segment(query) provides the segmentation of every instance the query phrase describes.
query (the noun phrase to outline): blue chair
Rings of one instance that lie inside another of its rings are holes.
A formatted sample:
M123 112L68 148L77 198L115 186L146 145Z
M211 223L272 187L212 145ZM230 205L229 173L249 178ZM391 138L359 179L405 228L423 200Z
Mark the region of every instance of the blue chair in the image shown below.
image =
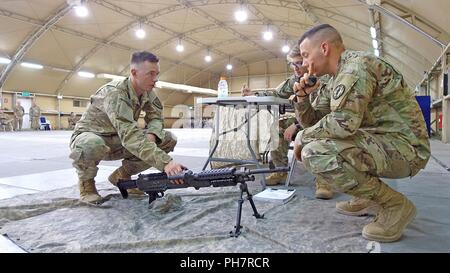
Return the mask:
M51 123L47 121L45 116L41 116L39 119L40 130L51 130Z

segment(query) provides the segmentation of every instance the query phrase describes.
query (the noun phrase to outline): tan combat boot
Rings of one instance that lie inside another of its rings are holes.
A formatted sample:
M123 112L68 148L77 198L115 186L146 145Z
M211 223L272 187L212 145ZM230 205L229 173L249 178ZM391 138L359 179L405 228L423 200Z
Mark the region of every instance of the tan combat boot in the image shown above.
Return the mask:
M336 210L337 212L345 215L354 216L375 215L378 213L381 208L378 204L370 200L362 198L354 197L351 200L338 202L336 204Z
M95 181L92 179L85 181L79 181L80 201L90 203L94 203L92 204L98 203L102 201L102 197L99 195L95 186Z
M333 193L330 186L320 178L316 178L316 188L315 197L318 199L323 199L327 200L332 198L333 197Z
M120 180L129 180L131 179L131 175L126 172L123 167L118 167L108 178L109 182L115 186L117 186L117 184L119 181ZM145 195L145 193L137 189L128 189L127 192L131 195Z
M288 175L286 172L275 172L266 177L266 185L269 186L274 186L279 184L283 184L286 180Z
M416 215L416 208L413 203L402 194L392 189L384 183L381 183L381 187L378 193L374 196L373 200L382 206L374 221L363 228L362 234L365 239L381 242L393 242L398 240L402 235L403 231L406 227L406 226L412 222Z

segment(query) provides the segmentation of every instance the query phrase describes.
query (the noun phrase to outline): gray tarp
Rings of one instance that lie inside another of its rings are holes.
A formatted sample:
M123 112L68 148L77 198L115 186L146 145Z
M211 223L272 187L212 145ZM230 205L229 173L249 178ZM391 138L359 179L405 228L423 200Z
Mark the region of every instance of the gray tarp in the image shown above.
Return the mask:
M0 201L0 232L28 251L33 252L366 252L367 241L360 236L361 228L371 220L366 217L359 218L335 214L334 209L335 201L322 201L299 195L284 205L255 201L258 211L265 214L265 219L254 219L250 205L246 200L243 207L242 223L244 227L239 238L228 237L235 224L237 201L239 192L237 187L192 189L171 190L165 199L158 200L150 210L146 198L134 198L123 200L116 189L106 182L102 182L97 184L101 195L110 199L98 207L77 202L78 191L76 187L65 188L38 194L24 195ZM299 172L296 176L302 178L304 186L296 188L312 188L312 176ZM255 193L261 189L258 182L250 182L250 192ZM172 206L165 206L173 199Z

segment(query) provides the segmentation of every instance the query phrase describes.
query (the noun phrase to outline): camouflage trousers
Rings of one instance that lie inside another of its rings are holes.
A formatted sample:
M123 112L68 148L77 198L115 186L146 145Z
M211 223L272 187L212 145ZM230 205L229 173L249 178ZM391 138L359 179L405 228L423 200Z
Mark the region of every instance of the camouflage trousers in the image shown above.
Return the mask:
M128 174L134 175L152 167L145 162L135 156L122 146L121 141L117 135L107 136L103 136L90 132L85 132L72 135L70 146L71 150L70 157L73 161L73 165L76 170L80 181L88 181L86 180L94 179L97 174L98 168L97 166L101 160L109 161L122 159L122 166ZM173 151L177 142L175 137L170 131L164 131L165 137L157 146L167 153Z
M31 117L31 128L34 130L39 130L39 117Z
M403 178L414 175L417 171L413 169L411 163L406 160L392 145L393 137L389 135L376 135L360 130L353 137L346 139L322 139L313 141L304 146L302 150L302 160L306 168L317 177L330 185L334 190L356 196L369 199L375 194L380 185L371 184L367 181L382 181L378 178Z
M22 130L23 120L23 118L14 118L14 130L18 131Z
M295 123L296 118L294 117L288 117L288 118L280 120L279 121L279 132L278 137L279 137L277 149L270 152L270 154L273 164L277 167L289 166L288 165L288 158L287 153L288 155L290 140L289 142L284 139L284 133L286 129L290 126Z

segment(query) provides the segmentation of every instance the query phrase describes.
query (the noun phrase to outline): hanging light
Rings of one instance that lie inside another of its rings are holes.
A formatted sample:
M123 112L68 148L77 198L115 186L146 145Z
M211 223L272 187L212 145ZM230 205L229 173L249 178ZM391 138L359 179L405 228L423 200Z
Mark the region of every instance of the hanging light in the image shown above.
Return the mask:
M210 51L208 48L207 54L204 58L205 61L207 62L211 62L212 60L211 53L210 55Z
M228 63L230 64L227 64L226 69L228 70L232 70L233 68L232 64Z
M286 45L283 45L281 50L282 50L283 53L287 53L291 50L290 49L289 45L285 44Z
M273 39L273 32L271 31L269 26L267 26L267 30L263 32L263 36L264 40L269 41Z
M137 29L135 32L136 37L140 39L144 39L146 37L146 33L145 30L141 29Z
M138 39L144 39L146 37L146 33L144 29L142 28L141 23L140 21L139 26L139 27L135 32L135 34Z
M87 17L89 13L89 11L85 5L81 4L82 5L78 5L74 7L76 15L79 17Z
M248 15L245 9L241 6L240 6L239 10L235 11L234 16L236 20L236 21L241 22L243 22L247 20L248 16Z
M178 52L182 52L184 51L184 47L181 42L181 38L180 40L179 38L178 43L176 47L176 49Z

